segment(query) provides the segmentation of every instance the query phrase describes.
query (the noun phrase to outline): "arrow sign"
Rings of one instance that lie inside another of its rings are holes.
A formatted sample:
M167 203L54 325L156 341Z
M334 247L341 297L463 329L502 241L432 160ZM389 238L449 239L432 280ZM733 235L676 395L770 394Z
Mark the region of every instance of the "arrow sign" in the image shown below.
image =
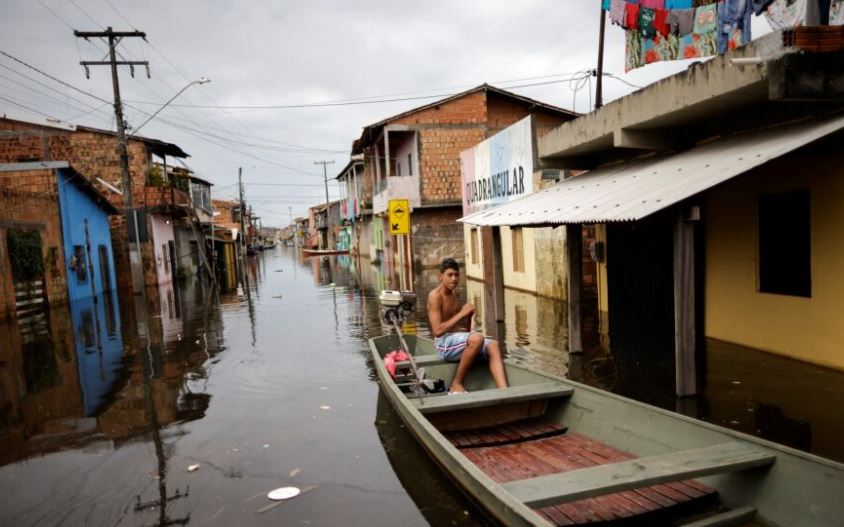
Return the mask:
M410 230L410 213L409 200L405 199L394 199L389 201L388 205L390 233L395 235L402 234L409 234Z

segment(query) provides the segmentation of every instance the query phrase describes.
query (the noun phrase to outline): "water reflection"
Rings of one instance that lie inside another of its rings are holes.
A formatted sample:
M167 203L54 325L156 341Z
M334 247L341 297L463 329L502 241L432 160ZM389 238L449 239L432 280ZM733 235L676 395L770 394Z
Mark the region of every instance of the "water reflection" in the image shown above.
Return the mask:
M304 258L294 249L277 248L250 259L238 287L218 292L199 282L162 286L122 305L107 297L41 312L19 324L0 323L0 491L4 496L0 525L53 524L196 525L332 523L383 525L467 524L484 521L418 449L380 397L367 356L367 339L388 331L379 320L377 292L400 283L397 276L363 260L346 257ZM840 409L844 406L841 375L724 345L710 345L707 393L683 412L842 460ZM505 298L507 318L501 329L511 360L676 409L676 399L653 395L657 367L652 358L588 342L586 353L569 357L565 352L567 335L564 303L510 291ZM404 331L430 337L424 299L437 282L435 269L415 276L419 305ZM314 489L284 506L265 510L267 490L288 484ZM482 284L463 283L460 293L481 307ZM202 467L194 473L186 469L194 463Z

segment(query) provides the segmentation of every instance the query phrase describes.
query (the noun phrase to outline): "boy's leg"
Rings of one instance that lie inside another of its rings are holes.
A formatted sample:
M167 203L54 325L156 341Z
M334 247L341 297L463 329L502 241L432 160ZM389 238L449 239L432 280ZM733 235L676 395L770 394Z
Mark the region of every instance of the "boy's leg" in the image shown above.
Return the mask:
M465 387L463 385L463 381L471 366L483 348L484 340L483 334L473 333L469 335L466 343L466 347L460 358L455 375L450 388L451 392L466 392Z
M508 385L500 346L498 341L493 340L486 345L486 352L489 364L489 368L497 388L506 388Z

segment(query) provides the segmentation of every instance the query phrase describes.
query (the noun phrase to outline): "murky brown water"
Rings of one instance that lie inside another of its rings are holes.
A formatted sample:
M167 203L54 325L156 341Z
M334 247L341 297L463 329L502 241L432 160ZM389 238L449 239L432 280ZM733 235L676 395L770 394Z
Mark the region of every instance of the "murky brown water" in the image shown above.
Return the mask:
M145 320L117 307L113 298L55 309L25 327L0 324L0 488L2 525L278 525L478 525L486 522L416 445L379 393L366 357L367 339L384 331L379 321L376 291L398 283L367 263L357 267L347 258L301 260L291 249L278 248L250 261L251 288L212 295L198 287L164 288L148 297ZM565 305L509 291L505 342L512 360L692 414L737 429L766 436L837 459L844 459L839 416L844 404L844 375L717 343L710 343L708 388L705 396L679 407L671 395L671 385L656 381L673 374L648 357L596 349L570 360L566 353ZM307 492L277 507L265 497L268 490L294 484ZM435 284L435 272L416 278L420 302ZM430 335L424 310L406 328L422 335ZM471 301L477 284L462 289Z

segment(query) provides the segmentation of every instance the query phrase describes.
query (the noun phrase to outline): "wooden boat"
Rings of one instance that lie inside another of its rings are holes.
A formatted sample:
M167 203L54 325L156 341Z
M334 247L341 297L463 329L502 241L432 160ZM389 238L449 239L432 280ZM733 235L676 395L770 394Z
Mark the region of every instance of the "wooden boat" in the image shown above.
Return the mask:
M414 437L453 481L494 520L505 525L572 525L628 520L641 525L739 525L749 523L777 526L819 526L844 525L844 465L809 454L667 411L573 382L507 363L506 367L510 388L496 390L485 364L476 364L464 382L470 393L461 395L429 394L422 397L408 390L409 363L399 363L399 375L393 381L382 362L384 355L401 347L398 336L390 335L370 339L370 351L383 393ZM406 335L405 340L418 365L425 368L427 377L450 380L457 365L439 360L429 339Z
M337 255L348 254L350 250L346 249L303 249L303 253L307 256L320 256Z

